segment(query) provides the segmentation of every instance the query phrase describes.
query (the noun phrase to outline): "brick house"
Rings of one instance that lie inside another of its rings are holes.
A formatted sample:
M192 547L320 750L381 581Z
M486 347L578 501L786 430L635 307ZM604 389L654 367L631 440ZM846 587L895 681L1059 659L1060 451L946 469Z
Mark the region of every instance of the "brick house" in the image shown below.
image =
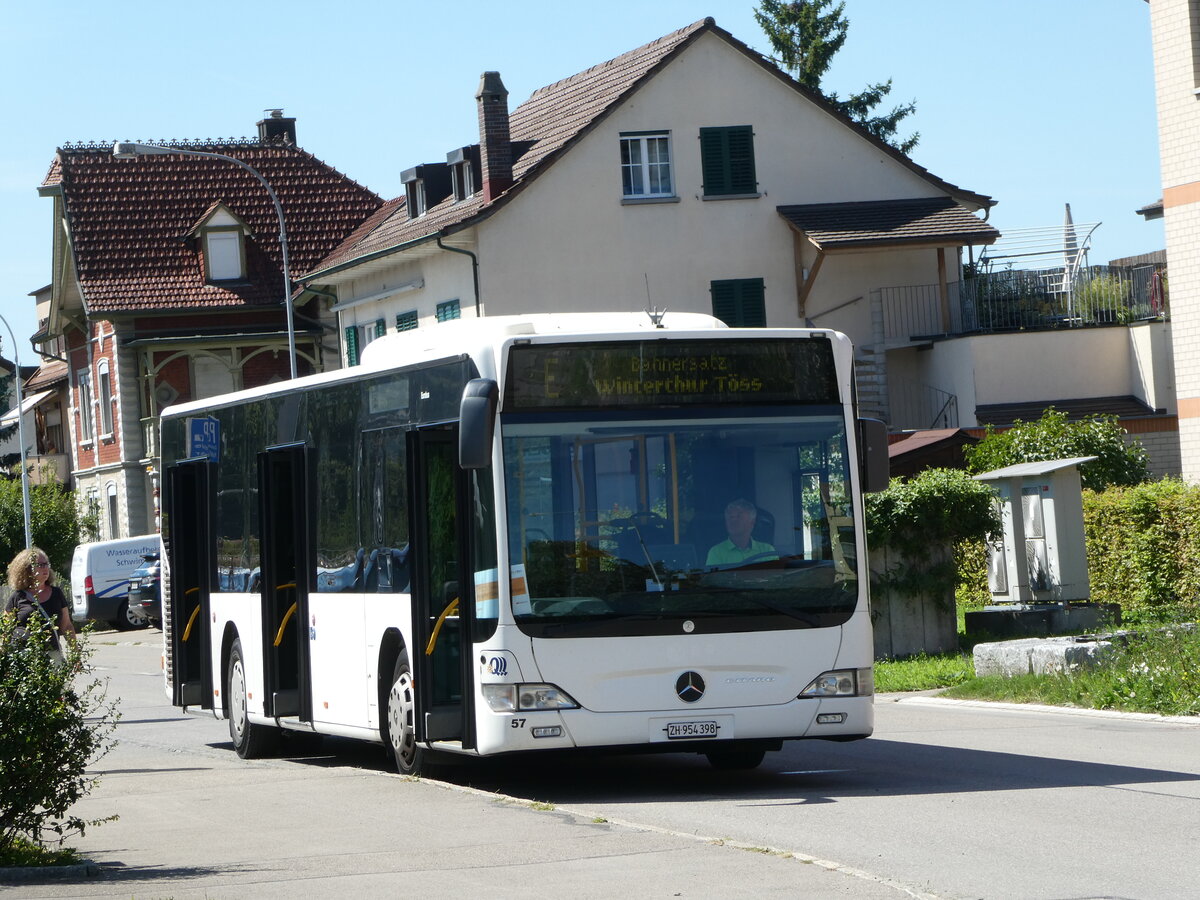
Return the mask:
M251 173L225 161L170 154L127 160L114 158L111 145L79 144L60 147L39 192L54 199L53 275L44 326L34 343L60 342L69 378L71 475L82 499L100 514L100 533L105 538L155 531L157 511L156 431L158 411L166 405L287 378L289 369L279 224L271 199ZM292 270L314 267L381 205L382 199L295 145L295 121L278 113L258 123L258 140L180 143L177 147L232 156L254 167L274 189L284 212ZM328 299L301 290L294 295L296 344L299 374L322 370L336 356Z

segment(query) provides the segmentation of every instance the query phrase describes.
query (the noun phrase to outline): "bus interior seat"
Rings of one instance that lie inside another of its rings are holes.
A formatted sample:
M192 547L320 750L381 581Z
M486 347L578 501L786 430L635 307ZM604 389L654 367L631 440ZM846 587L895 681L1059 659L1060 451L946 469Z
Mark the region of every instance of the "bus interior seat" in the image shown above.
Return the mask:
M406 592L410 590L409 547L407 543L404 547L381 551L386 555L388 582L391 592Z
M776 523L773 513L761 506L757 506L756 522L751 535L754 540L771 544L772 546L776 545L775 539Z

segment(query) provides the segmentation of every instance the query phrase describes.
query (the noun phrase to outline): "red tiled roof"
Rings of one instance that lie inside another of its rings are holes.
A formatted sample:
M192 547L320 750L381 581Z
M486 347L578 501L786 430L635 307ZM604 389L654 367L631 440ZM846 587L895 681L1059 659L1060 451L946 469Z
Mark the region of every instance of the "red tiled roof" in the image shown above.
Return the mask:
M823 250L938 242L950 244L990 244L1000 236L999 232L948 197L865 202L853 202L781 206L776 209L793 227L805 233L814 244Z
M838 112L818 94L808 91L751 48L706 18L573 76L539 89L510 114L510 136L516 156L513 168L514 186L487 206L479 196L457 204L451 196L417 219L409 219L402 198L389 202L390 212L380 216L372 229L359 229L355 238L347 240L308 274L317 275L399 248L409 242L470 226L516 195L575 141L583 136L645 81L703 33L715 34L878 147L936 187L973 204L991 206L991 198L966 191L940 179Z
M229 162L181 155L156 155L127 160L114 159L110 146L69 145L60 149L43 187L60 186L70 230L75 261L86 308L90 314L279 305L281 297L282 265L278 220L271 198L252 174ZM255 168L274 189L284 212L292 276L313 267L383 203L378 196L299 148L290 145L241 142L179 144L186 149L220 153L240 159ZM244 283L215 285L206 283L198 243L185 237L199 219L221 201L253 231L245 246L248 277Z

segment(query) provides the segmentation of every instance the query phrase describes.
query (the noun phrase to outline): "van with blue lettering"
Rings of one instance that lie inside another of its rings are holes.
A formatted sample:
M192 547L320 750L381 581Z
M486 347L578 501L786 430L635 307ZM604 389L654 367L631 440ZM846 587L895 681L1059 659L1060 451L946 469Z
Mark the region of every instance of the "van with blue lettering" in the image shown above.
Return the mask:
M142 564L144 555L160 553L161 547L160 537L154 534L81 544L77 546L73 556L71 570L71 585L74 605L73 618L81 621L90 619L110 623L120 631L148 627L149 620L140 608L131 609L129 603L129 579Z

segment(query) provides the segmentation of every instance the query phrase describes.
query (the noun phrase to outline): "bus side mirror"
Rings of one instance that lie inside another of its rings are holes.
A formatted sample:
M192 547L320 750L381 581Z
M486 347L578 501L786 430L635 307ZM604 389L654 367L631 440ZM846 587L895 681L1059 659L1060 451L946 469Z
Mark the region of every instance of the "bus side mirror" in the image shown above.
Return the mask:
M459 464L462 469L484 469L491 465L493 437L498 400L498 387L496 381L482 378L471 380L465 385L460 404L459 449Z
M863 493L878 492L887 489L890 479L890 464L888 451L887 428L882 420L861 417L858 421L858 442L862 488Z

